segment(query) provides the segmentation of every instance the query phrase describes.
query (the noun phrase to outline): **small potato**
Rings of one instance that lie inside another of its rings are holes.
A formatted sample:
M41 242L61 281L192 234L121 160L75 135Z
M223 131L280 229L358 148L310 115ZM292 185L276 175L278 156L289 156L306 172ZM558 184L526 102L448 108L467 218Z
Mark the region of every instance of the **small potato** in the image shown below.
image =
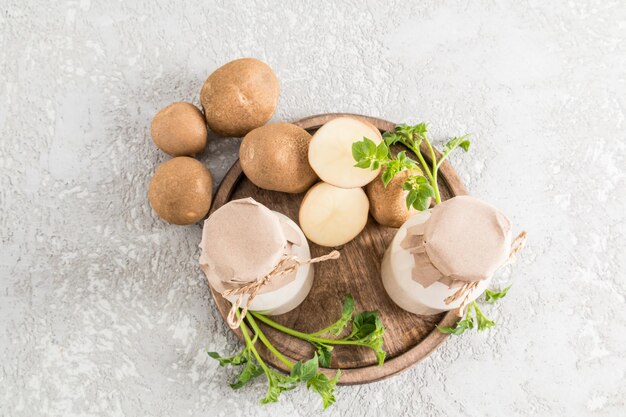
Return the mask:
M151 134L154 142L157 147L166 153L172 156L193 156L203 151L206 145L207 135L207 131L205 119L200 110L190 103L184 102L176 102L159 111L155 116L151 125Z
M170 223L180 225L193 224L205 217L209 210L212 199L212 177L210 171L201 162L189 157L176 157L162 164L157 168L149 186L148 195L151 206L161 218Z
M312 136L305 130L290 123L274 123L254 129L245 136L240 147L240 163L245 174L254 184L261 188L276 191L290 193L301 193L310 188L317 180L317 176L308 163L308 148Z
M232 61L214 71L206 80L201 91L200 96L207 123L210 129L221 136L234 137L241 137L270 120L277 106L279 95L279 83L277 77L269 66L261 61L251 58L245 58Z
M420 175L421 171L410 171L406 170L397 174L385 188L381 178L382 173L366 186L365 190L369 200L370 206L370 212L373 218L381 225L396 228L400 227L407 219L418 212L414 208L407 209L406 204L406 196L409 192L402 189L403 185L409 175Z

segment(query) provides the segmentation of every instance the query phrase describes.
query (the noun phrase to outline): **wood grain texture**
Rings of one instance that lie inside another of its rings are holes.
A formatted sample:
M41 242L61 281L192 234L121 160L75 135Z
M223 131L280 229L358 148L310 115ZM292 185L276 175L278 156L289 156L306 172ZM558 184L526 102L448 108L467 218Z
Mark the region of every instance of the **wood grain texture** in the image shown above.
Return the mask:
M435 325L451 326L457 319L453 312L430 316L420 316L409 313L397 307L385 292L380 275L380 265L385 250L398 229L380 226L370 217L364 231L352 241L340 247L341 257L337 260L316 264L313 288L303 303L291 312L273 318L277 321L292 328L308 332L315 331L332 323L340 316L343 297L347 293L352 294L356 302L356 311L379 310L386 329L384 346L388 355L383 367L378 367L374 353L366 348L336 346L333 353L332 368L342 370L341 384L361 384L375 381L388 377L404 370L428 356L448 337L437 331ZM215 196L211 213L229 201L238 198L251 197L273 210L283 213L297 222L300 204L304 194L288 194L264 190L257 187L246 178L237 160L224 178ZM288 357L295 361L310 358L314 351L311 345L262 325L263 330L274 345ZM393 129L395 124L384 120L365 116L340 113L313 116L293 122L312 133L322 125L333 118L346 115L367 120L383 132ZM447 160L440 168L439 185L443 201L452 196L466 194L466 190ZM231 304L218 293L211 290L221 315L226 318ZM286 372L286 367L261 346L260 352L267 363ZM309 242L312 256L320 256L332 250ZM241 338L241 332L236 330L237 335Z

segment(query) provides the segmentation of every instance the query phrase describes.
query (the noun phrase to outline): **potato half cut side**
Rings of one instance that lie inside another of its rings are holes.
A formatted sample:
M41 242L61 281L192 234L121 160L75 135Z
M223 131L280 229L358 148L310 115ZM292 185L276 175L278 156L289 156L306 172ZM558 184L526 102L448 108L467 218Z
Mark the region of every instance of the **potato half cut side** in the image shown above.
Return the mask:
M309 163L313 169L323 181L338 187L347 188L361 187L372 181L378 174L380 169L374 170L355 167L356 162L352 155L352 144L366 137L378 144L382 141L382 137L378 129L366 122L350 117L339 117L324 124L314 135L309 146Z
M342 245L354 239L364 228L368 220L369 202L365 192L360 188L353 188L349 189L337 187L324 182L320 182L311 188L304 197L299 212L299 224L307 238L318 245L330 247Z

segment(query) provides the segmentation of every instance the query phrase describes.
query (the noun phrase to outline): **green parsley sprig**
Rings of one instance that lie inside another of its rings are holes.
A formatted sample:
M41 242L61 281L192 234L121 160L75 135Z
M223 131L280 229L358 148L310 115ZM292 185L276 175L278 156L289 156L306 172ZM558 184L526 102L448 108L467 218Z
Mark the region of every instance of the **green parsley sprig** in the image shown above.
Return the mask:
M482 331L495 326L495 322L487 318L479 307L477 302L474 301L468 305L464 318L457 322L455 326L447 327L436 326L441 333L451 334L457 336L463 334L465 331L473 329L476 327L477 331ZM493 304L497 301L505 297L510 287L509 286L500 291L495 291L487 289L485 292L485 301L489 304ZM472 315L474 312L474 318Z
M295 388L301 383L306 383L307 388L311 389L321 395L324 409L335 402L334 389L342 373L339 369L333 378L329 378L319 371L317 355L306 361L292 362L279 352L269 341L253 320L247 320L255 337L252 337L245 325L240 327L245 341L245 347L241 352L231 357L221 357L217 352L208 352L209 356L219 361L221 366L244 366L235 382L230 384L231 388L236 389L241 388L260 375L265 374L268 384L267 394L260 400L262 404L277 402L281 393ZM290 369L289 375L283 374L269 367L263 360L255 346L257 339L261 341L274 355Z
M427 134L428 127L426 123L420 123L416 125L401 124L396 126L393 132L386 132L383 136L383 141L379 144L366 137L352 144L352 155L356 162L355 167L376 170L383 167L382 180L385 188L400 171L408 170L415 173L409 176L403 185L403 190L408 191L406 199L407 208L413 208L420 211L427 210L431 197L435 199L435 203L439 204L441 199L437 181L439 168L453 150L459 147L468 152L470 142L467 135L453 138L443 146L441 155L438 159ZM402 151L395 155L391 154L390 147L397 143L401 143L413 152L417 158L417 162L406 155L406 151ZM422 143L426 144L431 164L427 163L420 149Z
M242 351L230 357L223 357L215 352L208 352L209 356L217 360L221 366L243 366L242 370L235 381L229 385L234 389L239 389L257 377L264 374L268 383L268 391L261 400L262 404L277 402L281 393L294 388L304 382L307 387L320 395L325 409L335 402L334 390L342 372L338 370L332 378L319 371L319 367L330 367L333 345L344 345L367 346L374 350L381 366L386 355L383 348L384 327L377 312L369 311L354 314L354 301L351 295L346 295L341 316L336 322L325 328L313 333L303 333L275 322L262 314L249 311L245 318L246 325L240 327L244 337L245 345ZM313 358L305 361L293 362L280 353L267 338L257 323L256 320L287 334L312 343L317 348ZM288 376L270 368L261 357L255 345L259 340L268 350L291 371ZM321 336L328 335L339 336L351 323L351 329L348 335L338 340Z
M383 343L384 327L378 313L374 311L365 311L354 315L354 301L351 295L345 295L341 318L330 326L314 333L304 333L284 326L259 313L251 312L253 317L271 327L284 333L311 343L316 349L319 358L320 366L329 367L331 363L333 347L339 345L348 345L369 347L375 352L379 367L383 365L386 353L383 349ZM330 334L337 336L343 332L351 322L352 328L348 335L339 339L335 339L321 336Z

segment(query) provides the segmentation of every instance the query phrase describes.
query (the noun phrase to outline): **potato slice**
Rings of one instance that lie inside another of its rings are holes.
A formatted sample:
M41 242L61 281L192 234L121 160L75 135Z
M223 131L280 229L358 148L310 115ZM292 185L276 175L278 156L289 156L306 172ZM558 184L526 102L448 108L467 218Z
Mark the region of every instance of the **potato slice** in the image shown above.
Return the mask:
M309 146L308 157L311 167L323 181L338 187L347 188L361 187L372 181L378 174L381 169L373 170L354 167L356 163L352 155L352 144L366 137L378 144L382 141L382 137L378 129L369 123L350 117L339 117L324 124L314 135Z
M299 223L305 235L313 242L322 246L332 247L344 244L355 238L364 228L368 220L369 202L365 192L360 188L340 188L324 182L319 182L308 191L302 202L299 213Z

